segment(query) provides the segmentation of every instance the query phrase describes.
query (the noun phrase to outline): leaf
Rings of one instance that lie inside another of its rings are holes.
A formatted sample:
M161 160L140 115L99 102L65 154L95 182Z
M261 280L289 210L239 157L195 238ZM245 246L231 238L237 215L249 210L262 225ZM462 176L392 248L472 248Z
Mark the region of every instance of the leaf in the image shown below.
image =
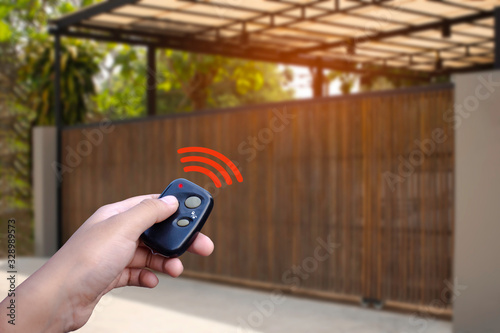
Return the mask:
M0 21L0 42L5 42L9 41L12 35L12 32L8 24L3 21Z
M83 0L82 5L82 7L91 5L92 4L96 1L93 0Z
M157 85L157 89L167 91L167 92L171 90L172 88L172 82L168 80L165 81Z
M61 14L66 14L74 11L75 10L74 6L70 3L69 2L65 2L60 5L59 6L58 8Z
M260 90L263 86L264 82L264 79L262 73L258 72L257 71L254 75L254 85L253 90L256 91Z
M236 85L237 91L239 94L244 95L251 89L251 84L248 80L244 79L240 79L236 81Z
M0 19L3 19L9 15L12 9L9 5L3 4L1 4L0 7Z

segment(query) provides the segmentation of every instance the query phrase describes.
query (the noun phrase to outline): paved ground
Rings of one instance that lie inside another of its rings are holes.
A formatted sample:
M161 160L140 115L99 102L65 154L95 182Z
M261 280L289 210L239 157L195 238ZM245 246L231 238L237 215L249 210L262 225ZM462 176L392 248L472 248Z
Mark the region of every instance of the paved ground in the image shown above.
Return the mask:
M86 326L77 332L84 333L105 332L133 333L139 332L156 333L181 332L236 333L257 332L262 333L293 332L367 333L452 333L451 324L446 321L427 320L412 318L408 315L365 309L358 307L302 298L287 296L278 304L271 306L271 293L182 278L175 279L161 275L159 287L151 290L139 288L120 288L103 297ZM22 258L18 260L19 280L22 280L43 264L44 259ZM7 281L4 277L0 281L0 290L7 290ZM0 265L1 271L6 272L5 259Z

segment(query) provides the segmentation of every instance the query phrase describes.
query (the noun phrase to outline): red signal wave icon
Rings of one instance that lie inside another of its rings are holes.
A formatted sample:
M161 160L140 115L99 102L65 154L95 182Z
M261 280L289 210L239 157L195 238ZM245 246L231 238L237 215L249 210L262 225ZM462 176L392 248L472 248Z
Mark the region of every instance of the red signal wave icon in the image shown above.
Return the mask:
M217 158L227 165L234 175L238 182L242 182L243 178L240 172L234 163L224 155L212 149L201 147L187 147L178 149L178 154L191 153L201 153L210 155ZM229 174L223 166L217 162L209 158L200 156L189 156L180 158L181 163L196 162L206 164L212 167L220 173L228 185L232 185L232 180ZM217 188L221 188L222 184L216 174L207 168L202 166L186 166L182 169L186 172L199 172L204 174L211 178Z

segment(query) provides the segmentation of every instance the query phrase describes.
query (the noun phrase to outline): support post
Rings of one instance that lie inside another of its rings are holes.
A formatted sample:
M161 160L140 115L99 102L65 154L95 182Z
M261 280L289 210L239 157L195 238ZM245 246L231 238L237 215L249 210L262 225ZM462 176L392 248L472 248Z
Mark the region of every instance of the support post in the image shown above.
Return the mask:
M147 50L147 115L152 116L156 114L156 47L152 45L148 45Z
M494 68L496 69L500 69L500 6L494 9Z
M54 113L56 129L56 159L57 165L62 165L62 143L61 141L63 121L61 105L60 87L61 69L61 36L57 32L54 36L55 57L54 58ZM61 248L63 244L62 235L62 217L61 206L62 194L61 180L59 177L55 177L56 181L56 197L55 204L56 208L57 242L57 248Z
M58 187L59 181L57 175L54 171L54 163L57 159L57 129L53 126L35 126L32 130L32 160L33 196L34 218L34 241L35 255L38 257L50 257L60 248L61 244L60 230L58 213L60 209L58 205Z
M323 67L321 66L317 66L313 72L313 96L316 98L323 97L324 95L324 82Z

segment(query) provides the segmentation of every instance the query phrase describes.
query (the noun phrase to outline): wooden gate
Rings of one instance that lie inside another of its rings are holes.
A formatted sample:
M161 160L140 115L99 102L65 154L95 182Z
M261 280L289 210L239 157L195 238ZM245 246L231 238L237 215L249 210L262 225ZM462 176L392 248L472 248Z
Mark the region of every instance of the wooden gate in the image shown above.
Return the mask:
M426 305L441 299L446 280L450 279L453 250L453 155L454 139L452 125L444 120L453 100L452 86L439 86L323 99L291 102L114 123L109 133L103 133L102 142L92 145L92 151L64 175L62 200L63 236L65 240L101 205L144 193L158 193L174 178L185 177L207 187L215 196L215 209L204 230L215 241L216 249L210 258L200 258L187 254L183 257L187 271L193 275L246 284L281 288L298 292L350 299L369 298L392 302ZM176 149L189 146L209 147L223 153L238 164L245 181L216 189L205 174L185 173ZM90 131L99 131L99 126L67 127L62 134L63 162L89 135ZM329 240L336 244L325 260L323 244Z

